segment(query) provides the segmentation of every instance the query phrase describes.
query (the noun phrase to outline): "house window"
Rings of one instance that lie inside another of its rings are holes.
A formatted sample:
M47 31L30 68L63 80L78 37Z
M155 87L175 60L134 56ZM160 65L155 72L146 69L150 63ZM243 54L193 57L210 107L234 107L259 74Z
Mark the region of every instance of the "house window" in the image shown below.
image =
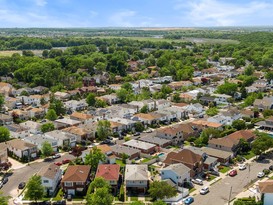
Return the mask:
M49 180L43 180L43 183L49 183Z
M76 185L83 185L83 182L76 182Z
M72 187L73 185L73 183L71 182L65 182L65 186L68 187Z

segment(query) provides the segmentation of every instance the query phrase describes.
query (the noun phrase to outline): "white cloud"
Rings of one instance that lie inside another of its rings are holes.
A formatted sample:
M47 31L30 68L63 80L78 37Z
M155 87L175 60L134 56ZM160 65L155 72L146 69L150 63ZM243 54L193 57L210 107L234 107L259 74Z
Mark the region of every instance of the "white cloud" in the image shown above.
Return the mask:
M272 12L273 4L267 3L263 1L252 1L246 4L239 3L237 2L233 2L229 1L228 3L217 0L194 0L185 2L181 0L175 5L174 9L182 11L186 17L182 17L182 19L186 19L196 26L227 26L242 25L246 24L251 25L251 21L254 16L259 19L266 17L264 16L272 17Z
M47 3L47 1L45 0L34 0L35 4L38 6L42 7L46 5Z
M135 17L136 13L135 11L130 10L126 10L124 11L123 11L115 13L111 16L110 16L109 20L112 25L109 26L113 26L128 27L130 27L134 26L132 22L129 20L133 17Z

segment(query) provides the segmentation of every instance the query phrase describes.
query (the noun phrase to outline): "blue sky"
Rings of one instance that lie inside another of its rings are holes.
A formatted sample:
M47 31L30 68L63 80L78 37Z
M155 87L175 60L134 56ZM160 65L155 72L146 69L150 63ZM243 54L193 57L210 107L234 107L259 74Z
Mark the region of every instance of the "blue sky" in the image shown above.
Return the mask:
M273 0L0 0L0 27L196 27L219 26L262 26L273 25Z

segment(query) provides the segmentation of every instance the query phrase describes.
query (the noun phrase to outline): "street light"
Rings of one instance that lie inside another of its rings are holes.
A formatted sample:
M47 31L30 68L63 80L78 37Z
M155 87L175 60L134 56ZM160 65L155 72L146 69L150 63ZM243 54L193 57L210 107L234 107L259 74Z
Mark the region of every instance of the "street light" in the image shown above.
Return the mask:
M229 205L230 205L231 198L232 190L232 186L231 186L229 195L228 204Z

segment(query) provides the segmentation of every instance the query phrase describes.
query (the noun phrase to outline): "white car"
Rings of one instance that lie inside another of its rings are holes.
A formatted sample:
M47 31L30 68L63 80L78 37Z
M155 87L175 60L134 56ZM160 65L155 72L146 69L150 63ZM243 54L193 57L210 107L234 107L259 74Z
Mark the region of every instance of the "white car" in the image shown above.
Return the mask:
M208 193L209 191L209 187L204 187L200 190L200 194L204 195Z
M246 168L246 164L239 164L239 170L245 170Z
M203 185L203 181L202 180L197 178L198 179L192 179L192 182L199 185Z
M258 178L261 178L265 176L265 173L263 172L259 172L257 175Z

